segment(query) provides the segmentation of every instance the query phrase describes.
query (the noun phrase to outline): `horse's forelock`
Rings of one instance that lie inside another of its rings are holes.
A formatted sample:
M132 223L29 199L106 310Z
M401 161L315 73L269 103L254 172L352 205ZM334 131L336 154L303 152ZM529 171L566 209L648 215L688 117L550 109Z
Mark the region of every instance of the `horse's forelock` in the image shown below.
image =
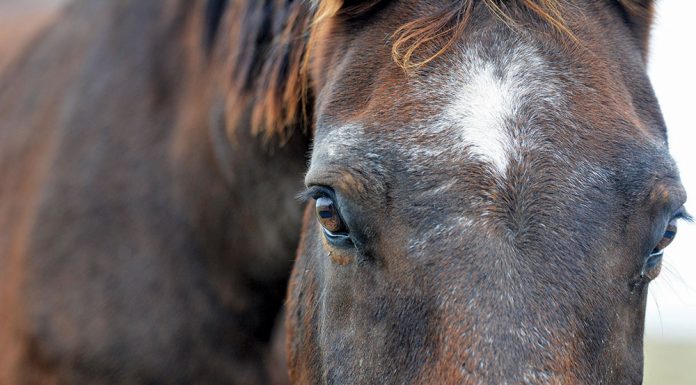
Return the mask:
M446 52L452 44L462 36L476 4L483 2L490 12L512 28L518 28L518 22L509 13L509 4L504 6L499 0L459 0L452 2L437 14L412 21L403 25L393 34L394 42L392 49L392 55L395 61L405 70L411 70L419 68ZM574 41L575 37L564 20L562 0L519 0L515 5L519 5ZM415 58L415 53L432 42L437 42L438 46L423 58L419 60Z
M343 15L350 17L367 11L390 0L312 0L283 2L282 9L274 9L282 18L283 27L273 37L255 88L256 103L253 108L252 117L253 132L269 138L276 137L284 139L288 133L307 122L304 107L308 101L308 62L312 47L319 43L317 36L317 25L333 17ZM396 63L406 71L415 70L444 54L452 44L463 34L474 6L482 1L490 12L513 28L517 28L517 22L510 13L511 6L519 6L528 13L534 15L570 40L578 42L565 21L564 12L568 7L565 0L518 0L510 5L499 0L453 0L437 14L408 22L397 29L392 36L392 56ZM617 4L624 9L629 22L649 28L653 10L653 0L617 0ZM647 35L639 37L647 41ZM420 51L425 51L426 55L420 55Z

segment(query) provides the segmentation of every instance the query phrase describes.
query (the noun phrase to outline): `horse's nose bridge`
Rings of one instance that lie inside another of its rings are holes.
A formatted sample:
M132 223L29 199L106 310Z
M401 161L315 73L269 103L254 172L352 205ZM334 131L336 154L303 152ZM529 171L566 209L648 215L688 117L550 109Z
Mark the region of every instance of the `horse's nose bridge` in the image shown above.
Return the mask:
M520 378L520 383L531 384L565 383L570 384L579 383L575 377L579 348L572 329L572 322L564 323L556 312L523 300L528 293L478 287L473 289L450 290L450 296L441 296L439 306L442 315L437 318L441 321L436 327L439 341L436 356L442 358L440 364L460 373L465 384L466 378L488 379L490 383L505 383L505 379Z
M438 357L444 357L442 364L474 378L491 378L493 382L513 378L526 379L520 383L535 384L558 383L579 383L574 376L580 371L576 366L583 349L579 336L583 327L576 315L585 302L578 294L559 282L563 279L553 267L539 265L536 256L530 256L530 251L519 247L481 226L473 226L479 231L467 231L476 234L473 238L467 236L429 243L425 248L438 255L434 258L439 265L437 269L429 269L432 273L427 284L434 291L436 320L433 331L437 336ZM551 301L556 306L548 306Z
M553 335L550 330L530 325L523 329L518 329L519 325L508 325L505 317L483 315L485 322L463 322L467 327L459 328L453 325L442 325L445 335L439 338L442 343L437 346L438 365L446 367L445 372L456 373L459 377L455 383L467 383L473 379L477 379L472 383L501 384L512 378L521 379L514 383L530 384L580 384L577 378L579 358L574 343L564 341Z

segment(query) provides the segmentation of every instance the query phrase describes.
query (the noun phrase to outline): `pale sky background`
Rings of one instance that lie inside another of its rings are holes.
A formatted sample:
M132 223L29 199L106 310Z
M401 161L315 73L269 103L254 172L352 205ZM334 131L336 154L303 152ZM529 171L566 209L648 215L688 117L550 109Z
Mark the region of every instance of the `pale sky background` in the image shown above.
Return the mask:
M696 13L696 0L662 0L657 2L658 12L653 32L648 69L667 124L671 153L679 165L682 181L690 198L686 206L692 214L696 214L696 117L696 99L694 95L696 91L696 23L693 18ZM677 238L666 252L661 274L650 286L646 324L646 337L654 339L690 339L696 342L696 252L696 225L683 222L679 224Z

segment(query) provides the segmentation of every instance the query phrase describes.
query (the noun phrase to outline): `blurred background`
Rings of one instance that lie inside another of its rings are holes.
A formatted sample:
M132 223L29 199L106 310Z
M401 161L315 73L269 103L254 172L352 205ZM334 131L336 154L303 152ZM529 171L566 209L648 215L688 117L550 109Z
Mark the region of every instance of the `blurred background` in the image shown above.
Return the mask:
M51 19L54 15L57 8L67 0L0 0L0 70L19 48L26 43L27 39L36 32L35 31Z
M667 251L661 276L651 284L646 324L646 342L645 385L696 385L696 257L693 252L696 242L696 224L680 223L677 239ZM696 2L679 0L660 0L658 4L658 11L653 33L649 63L649 73L662 108L669 131L669 139L672 153L680 167L682 180L692 200L696 202L696 134L693 115L696 99L693 94L696 89L696 56L692 54L693 40L696 36L696 24L692 19L696 11ZM0 70L14 54L26 44L40 27L55 17L56 11L66 0L0 0ZM696 215L696 204L686 205Z
M696 224L680 223L678 231L678 236L666 252L662 273L655 282L651 283L646 324L646 385L696 385L696 256L694 252L696 245ZM696 99L693 94L696 84L696 59L691 48L696 34L696 25L691 18L696 12L696 1L662 0L657 2L658 10L652 38L648 69L667 124L671 151L680 168L682 181L690 197L687 207L692 214L696 212L696 152L693 147L696 143L696 133L693 116Z

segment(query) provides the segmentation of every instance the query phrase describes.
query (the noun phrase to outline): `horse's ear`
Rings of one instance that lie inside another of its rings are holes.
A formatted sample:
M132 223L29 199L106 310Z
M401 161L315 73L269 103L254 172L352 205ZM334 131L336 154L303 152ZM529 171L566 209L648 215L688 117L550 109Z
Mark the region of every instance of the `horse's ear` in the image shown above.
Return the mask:
M654 14L655 2L654 0L616 0L620 8L623 17L629 27L636 38L640 43L644 58L647 54L647 52L651 28Z

